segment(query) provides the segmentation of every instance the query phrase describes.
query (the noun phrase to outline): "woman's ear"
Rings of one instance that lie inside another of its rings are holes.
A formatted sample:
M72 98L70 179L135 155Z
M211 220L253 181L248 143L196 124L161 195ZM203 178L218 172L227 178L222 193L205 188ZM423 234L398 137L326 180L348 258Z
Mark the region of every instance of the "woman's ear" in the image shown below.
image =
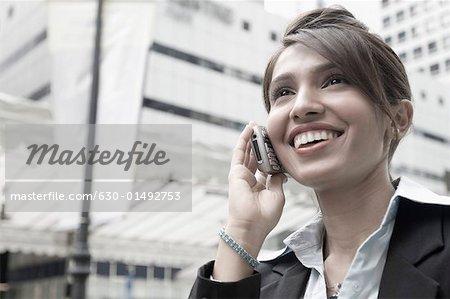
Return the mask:
M411 101L409 100L404 99L400 101L400 103L393 108L393 114L394 118L398 131L398 137L401 138L406 134L410 126L411 126L414 112L414 109Z

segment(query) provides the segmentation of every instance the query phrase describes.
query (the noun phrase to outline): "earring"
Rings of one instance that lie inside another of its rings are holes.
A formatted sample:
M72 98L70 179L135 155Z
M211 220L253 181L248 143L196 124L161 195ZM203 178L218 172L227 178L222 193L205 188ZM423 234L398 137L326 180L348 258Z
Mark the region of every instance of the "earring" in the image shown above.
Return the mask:
M397 128L393 126L391 128L392 135L394 136L394 139L398 139L398 137L400 133L400 131L398 127Z

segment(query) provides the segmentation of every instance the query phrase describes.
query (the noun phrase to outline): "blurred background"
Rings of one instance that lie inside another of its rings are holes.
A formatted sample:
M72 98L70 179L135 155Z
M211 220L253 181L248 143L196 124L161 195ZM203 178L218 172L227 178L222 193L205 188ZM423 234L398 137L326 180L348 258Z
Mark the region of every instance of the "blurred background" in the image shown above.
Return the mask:
M227 210L227 176L231 151L242 128L250 119L265 125L266 113L263 105L261 83L266 62L279 43L288 19L303 11L336 3L343 5L393 47L406 66L412 87L415 110L414 126L407 138L402 141L392 162L392 176L406 175L440 194L450 194L450 13L450 1L410 1L394 0L360 1L219 1L208 0L125 1L103 0L101 12L97 124L192 124L193 199L192 212L159 212L91 213L88 231L89 243L88 277L86 287L86 298L186 298L199 266L214 258L218 230L225 222ZM79 124L88 123L92 87L95 41L97 26L98 1L0 1L0 125L22 123ZM2 143L0 158L2 196L0 219L0 298L68 298L74 281L70 271L73 261L72 250L80 220L79 210L68 213L45 212L35 213L7 212L4 199L5 173L4 147ZM287 203L281 221L265 242L262 256L283 247L282 240L316 213L310 190L289 180L286 186Z

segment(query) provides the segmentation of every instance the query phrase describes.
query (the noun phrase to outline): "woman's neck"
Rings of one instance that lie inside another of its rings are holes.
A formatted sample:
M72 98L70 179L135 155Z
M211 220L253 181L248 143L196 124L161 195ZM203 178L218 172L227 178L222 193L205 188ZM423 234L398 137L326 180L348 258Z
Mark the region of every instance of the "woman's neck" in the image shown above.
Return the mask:
M350 183L343 187L338 189L322 191L317 193L318 198L321 209L326 230L326 242L325 247L327 250L326 254L332 254L341 258L352 260L357 250L364 240L379 227L389 204L389 201L395 190L390 181L388 171L373 172L374 173L358 182Z

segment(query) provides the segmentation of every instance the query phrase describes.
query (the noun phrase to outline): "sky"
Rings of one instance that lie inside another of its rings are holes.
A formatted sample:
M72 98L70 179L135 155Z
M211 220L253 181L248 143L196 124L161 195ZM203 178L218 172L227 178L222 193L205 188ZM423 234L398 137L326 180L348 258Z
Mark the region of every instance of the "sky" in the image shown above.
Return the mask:
M371 32L379 33L381 26L381 0L354 0L350 1L322 0L326 6L333 4L339 4L343 6L353 13L357 18L368 26ZM317 1L307 0L288 1L280 0L264 0L266 10L291 18L298 12L298 6L302 7L306 10L315 8Z

